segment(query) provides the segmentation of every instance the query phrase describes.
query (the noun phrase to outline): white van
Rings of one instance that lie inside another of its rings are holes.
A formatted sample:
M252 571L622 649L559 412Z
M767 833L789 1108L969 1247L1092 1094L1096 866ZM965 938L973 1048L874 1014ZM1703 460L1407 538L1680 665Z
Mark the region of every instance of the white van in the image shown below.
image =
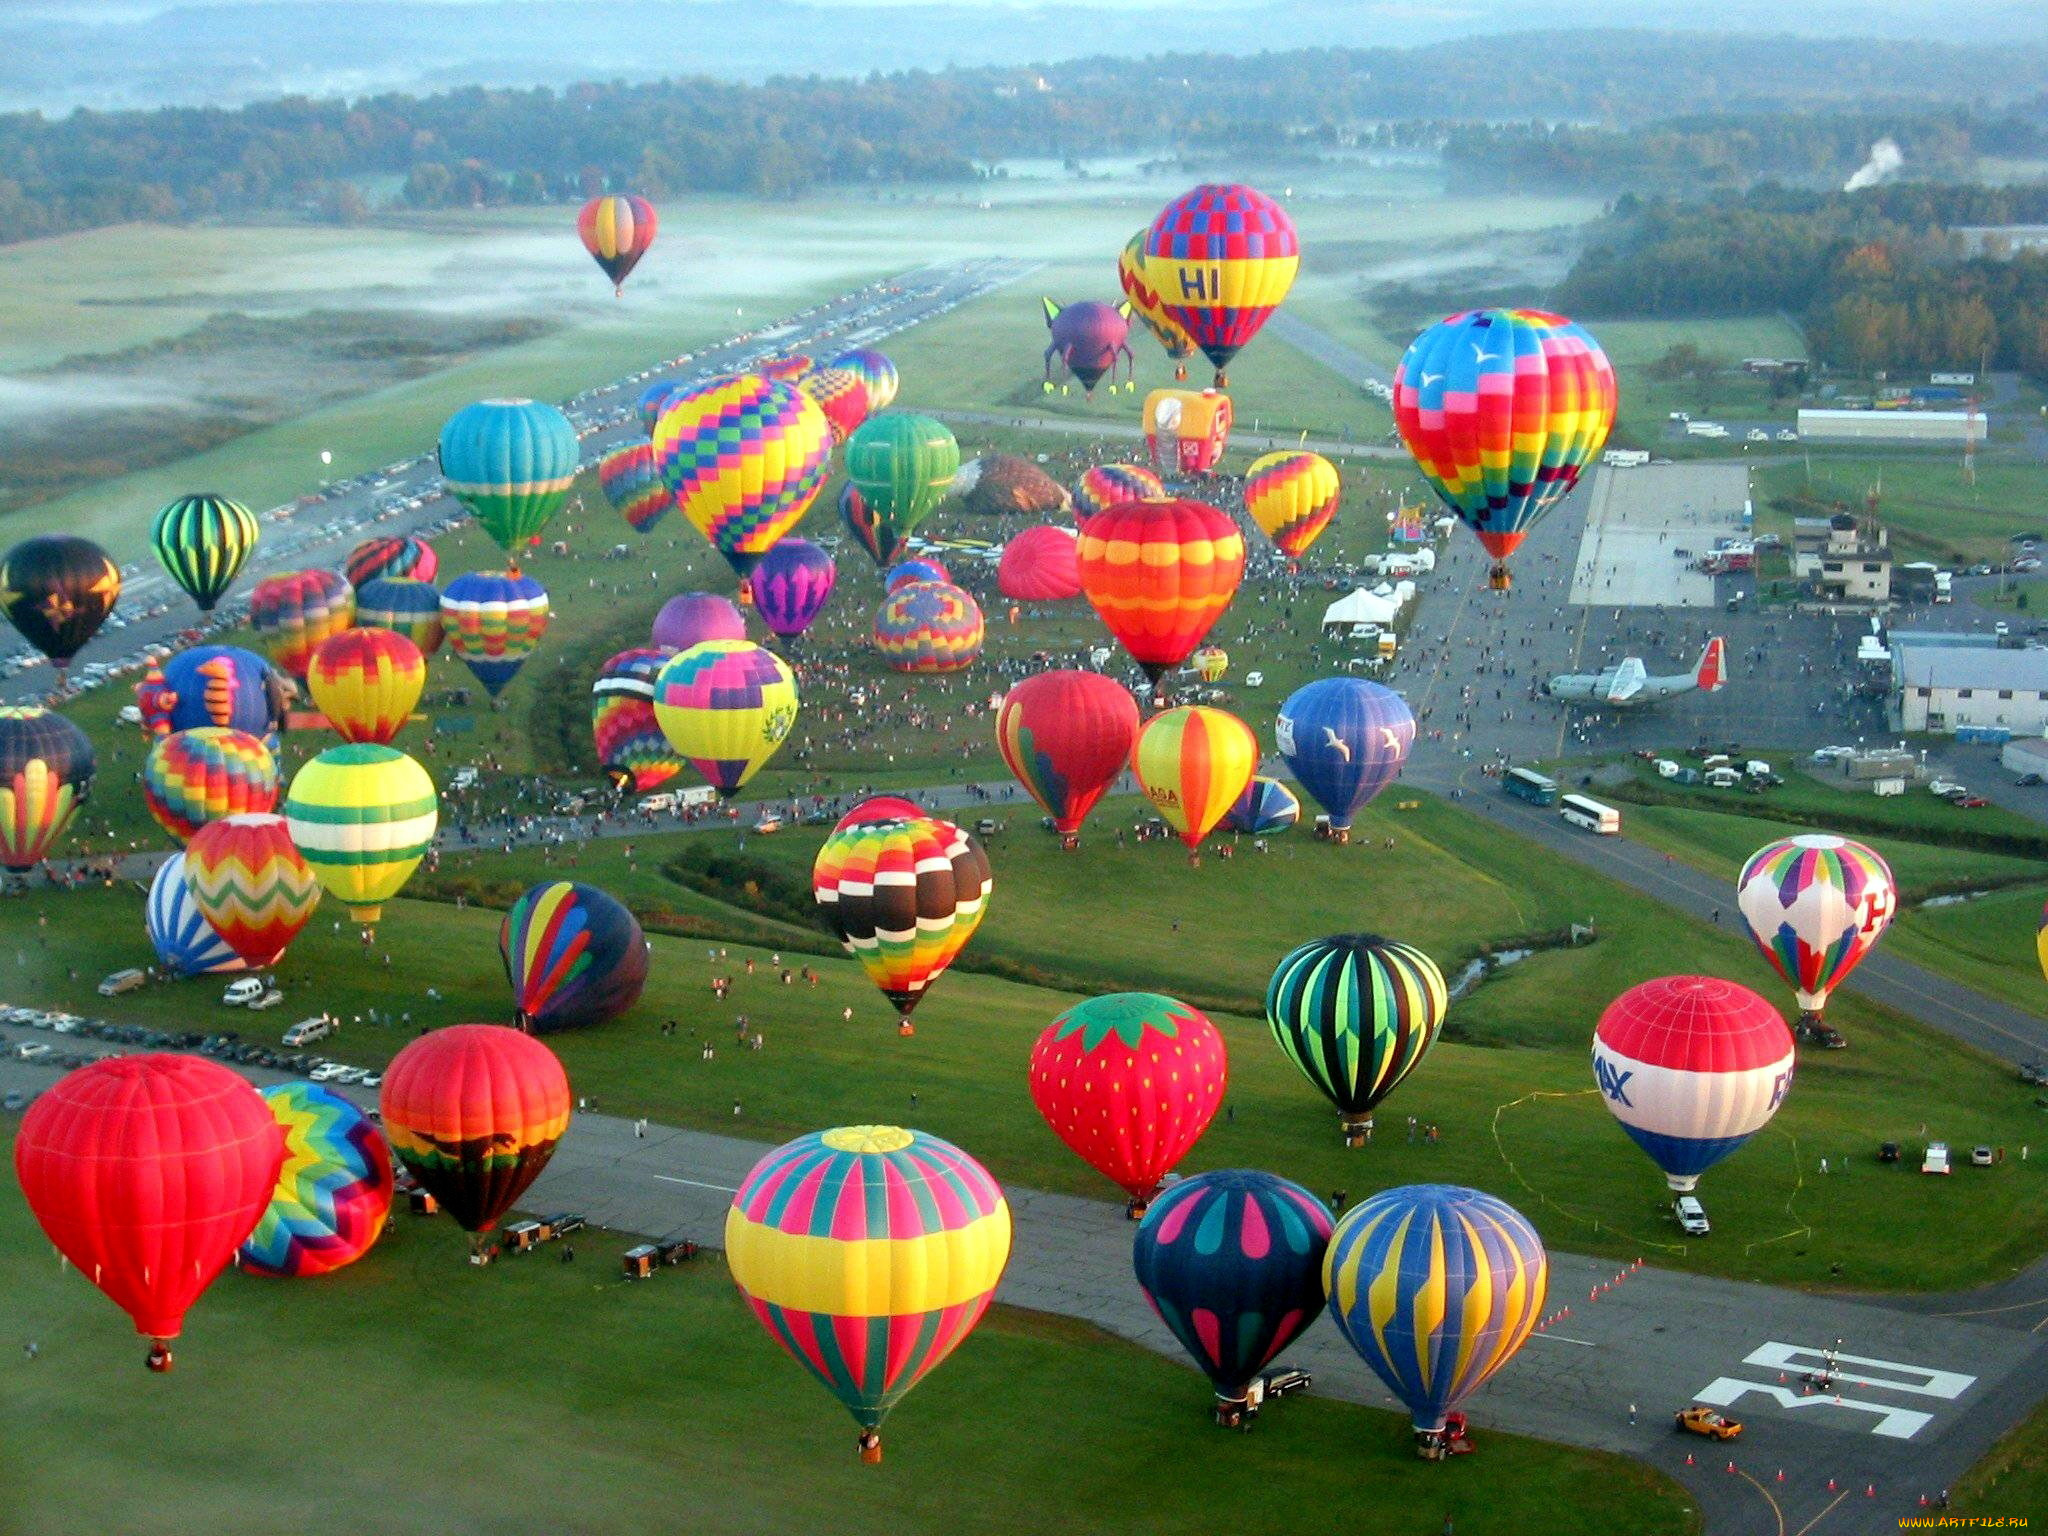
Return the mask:
M1709 770L1704 776L1704 782L1709 787L1717 789L1734 789L1742 783L1742 775L1733 768L1726 765Z
M678 809L680 803L676 794L672 792L660 792L644 796L635 804L638 812L650 815L672 813Z
M246 1006L262 997L267 989L261 979L253 976L244 976L228 984L222 996L222 1004L230 1006Z
M1708 1236L1710 1226L1701 1204L1697 1198L1689 1194L1679 1196L1674 1202L1674 1215L1687 1236Z
M309 1017L289 1027L282 1036L282 1046L295 1049L317 1042L333 1034L337 1027L334 1021L325 1017Z
M1682 765L1674 760L1666 758L1656 758L1652 765L1660 778L1671 779L1678 776L1682 770Z
M128 968L111 973L99 983L97 989L99 995L112 997L138 989L144 985L147 979L144 971L134 968Z

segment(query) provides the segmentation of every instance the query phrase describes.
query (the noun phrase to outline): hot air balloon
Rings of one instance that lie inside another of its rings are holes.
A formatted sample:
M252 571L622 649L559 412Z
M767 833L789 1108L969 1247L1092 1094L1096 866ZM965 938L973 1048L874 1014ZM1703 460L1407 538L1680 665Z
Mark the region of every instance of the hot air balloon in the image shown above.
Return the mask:
M1237 352L1254 337L1291 289L1299 263L1299 245L1292 221L1281 205L1246 185L1200 185L1167 205L1150 226L1145 239L1143 270L1145 280L1159 296L1163 313L1183 330L1216 368L1216 386L1227 384L1225 369Z
M841 519L848 532L878 567L885 567L893 557L903 541L902 534L881 522L854 485L848 483L842 487L838 502Z
M1399 775L1414 741L1415 719L1402 696L1380 684L1348 676L1316 680L1293 693L1281 708L1275 727L1276 745L1298 781L1328 812L1330 838L1340 843L1348 842L1354 815Z
M1262 1371L1319 1317L1324 1305L1323 1262L1334 1223L1329 1209L1297 1183L1257 1170L1229 1169L1196 1174L1159 1194L1138 1229L1132 1254L1137 1280L1155 1311L1214 1384L1217 1422L1235 1428L1257 1409L1248 1398Z
M1480 1191L1451 1185L1410 1185L1384 1190L1355 1205L1338 1223L1326 1252L1323 1275L1330 1313L1343 1337L1410 1412L1420 1448L1430 1455L1442 1455L1446 1417L1514 1355L1533 1331L1542 1313L1547 1291L1547 1254L1535 1229L1513 1206Z
M666 662L655 680L654 708L660 728L678 754L725 798L732 796L774 755L793 728L799 703L793 674L781 657L745 640L717 640L696 645Z
M343 741L389 744L404 727L418 703L426 678L426 664L417 646L402 634L383 628L357 628L329 638L315 651L307 677L313 701Z
M644 432L651 440L661 412L683 386L672 380L658 380L645 388L637 399L635 411Z
M2044 975L2044 980L2048 980L2048 904L2044 904L2043 912L2037 928L2036 945L2036 956Z
M623 904L595 886L555 880L530 887L513 905L500 925L499 946L521 1027L538 1034L602 1024L628 1011L640 999L649 971L648 945L639 922Z
M808 355L800 353L791 353L768 358L757 363L753 369L763 377L792 383L798 381L818 366L815 359Z
M343 563L343 575L359 591L370 582L380 579L408 578L431 584L438 575L439 559L431 545L414 535L375 536L358 544Z
M1488 585L1500 591L1512 585L1505 561L1540 517L1573 489L1583 468L1599 456L1615 417L1618 389L1611 364L1589 332L1561 316L1531 309L1490 309L1459 312L1428 328L1410 345L1395 375L1393 412L1396 428L1420 470L1446 507L1475 532L1494 561Z
M934 817L841 825L822 845L813 866L814 894L833 932L899 1012L899 1035L914 1034L910 1015L935 981L965 946L985 914L993 883L987 858L973 838L957 826Z
M1143 424L1148 452L1155 468L1174 471L1187 476L1207 476L1214 472L1226 449L1235 414L1230 398L1216 390L1159 389L1149 393L1143 408ZM1162 455L1162 439L1169 450Z
M26 873L45 858L63 834L79 805L89 796L96 767L94 748L84 732L67 718L38 706L0 706L0 867L14 874Z
M952 577L941 561L930 558L917 558L897 562L885 571L885 592L893 593L903 586L915 582L930 582L951 583Z
M1244 792L1258 765L1260 754L1256 738L1249 727L1228 712L1201 706L1184 706L1157 715L1141 729L1131 762L1142 792L1190 849L1190 863L1199 863L1199 845Z
M600 195L589 200L578 214L577 227L581 243L615 287L615 297L622 297L623 283L654 242L659 224L655 210L645 198L628 195Z
M1189 658L1189 665L1202 682L1212 684L1220 681L1227 673L1229 661L1228 653L1220 646L1209 644L1198 648Z
M830 472L831 428L815 402L793 385L743 373L680 389L663 409L653 435L653 450L662 478L687 520L702 533L740 578L742 603L748 600L747 580L757 559L800 522Z
M178 853L159 865L151 883L145 911L145 929L160 963L168 970L184 976L242 971L247 965L210 925L196 904L187 885L184 853Z
M946 495L960 466L959 445L949 429L931 417L891 412L869 418L848 440L844 454L848 481L858 492L862 508L880 532L873 545L891 555Z
M746 637L745 618L737 607L726 597L706 592L686 592L667 599L650 627L653 644L679 651L710 641L744 641Z
M497 1024L461 1024L430 1031L407 1044L389 1063L378 1099L392 1153L472 1238L472 1251L546 1166L570 1121L570 1085L558 1057L537 1038Z
M1298 822L1301 809L1299 800L1286 785L1271 777L1255 776L1225 816L1225 822L1234 830L1248 835L1263 836L1287 830Z
M1228 606L1241 580L1245 559L1243 539L1231 517L1213 506L1186 499L1117 504L1086 521L1079 538L1078 559L1083 591L1105 625L1157 686L1167 670L1182 665Z
M756 567L751 583L755 606L768 630L780 637L791 640L807 630L827 601L836 581L836 563L831 555L805 538L785 537L764 555Z
M865 381L856 371L828 365L810 372L797 381L796 387L818 406L828 422L835 445L844 443L869 415L869 408Z
M384 1229L395 1191L392 1158L382 1133L361 1109L332 1089L313 1082L286 1082L262 1089L261 1098L284 1135L284 1157L268 1207L239 1249L238 1264L245 1272L276 1277L315 1277L344 1268L370 1250Z
M152 529L152 543L158 558L177 585L193 598L202 613L211 612L221 596L225 594L258 542L261 527L253 513L231 499L211 493L184 496L164 506L157 514Z
M1077 512L1083 519L1123 502L1165 499L1166 491L1159 477L1149 469L1129 464L1106 464L1089 468L1075 483L1074 502Z
M303 679L316 649L323 641L352 627L355 613L355 593L343 576L330 570L311 569L268 577L258 583L250 596L250 628L264 643L272 661L292 677Z
M557 407L529 400L484 400L462 408L443 426L438 445L439 468L449 493L470 509L485 532L507 553L510 569L516 576L519 553L565 503L579 467L580 447L574 427Z
M355 622L357 629L385 629L407 637L423 657L431 657L441 646L447 633L442 611L442 593L431 581L412 577L376 577L357 587Z
M845 813L834 825L834 833L841 832L853 827L898 820L922 820L928 815L920 805L902 797L891 795L878 795L862 800Z
M1738 1149L1773 1117L1792 1085L1795 1061L1794 1040L1777 1011L1754 991L1718 978L1681 975L1654 979L1627 990L1604 1010L1594 1030L1592 1057L1596 1084L1614 1117L1663 1172L1672 1191L1690 1193L1702 1173Z
M1185 380L1187 376L1186 360L1195 353L1194 341L1181 325L1166 312L1162 299L1146 273L1144 251L1147 229L1140 229L1127 243L1119 256L1118 269L1120 284L1135 314L1175 364L1175 380Z
M1112 394L1118 385L1114 374L1119 360L1124 364L1130 387L1134 389L1134 358L1128 342L1130 305L1083 301L1063 305L1047 297L1042 300L1050 339L1044 354L1043 389L1050 394L1056 385L1065 393L1064 378L1070 375L1079 381L1088 397L1106 373L1110 377Z
M1009 1256L1012 1219L1000 1189L982 1166L956 1146L923 1132L873 1125L837 1128L800 1137L766 1154L744 1179L726 1216L725 1249L731 1277L764 1329L850 1411L861 1428L860 1452L866 1462L881 1461L880 1423L899 1400L967 1337L988 1307Z
M1057 670L1034 675L1014 685L1004 697L994 722L998 746L1012 774L1050 815L1066 849L1078 848L1080 827L1092 808L1128 765L1138 736L1139 711L1125 687L1101 674L1076 670Z
M890 669L909 674L954 672L968 667L981 655L986 627L980 608L964 589L943 581L918 581L896 589L878 608L873 629L874 646Z
M649 532L673 506L673 497L658 471L651 442L632 442L607 452L598 462L598 479L605 498L637 533Z
M233 728L262 739L275 755L286 716L287 684L263 658L243 648L231 646L200 646L174 654L137 685L136 693L146 735L157 736L202 726Z
M1051 525L1042 525L1025 530L1005 543L998 569L998 590L1003 596L1017 601L1040 602L1064 601L1081 595L1077 535L1074 530Z
M891 360L880 352L864 348L855 348L831 359L828 366L848 369L858 374L866 387L869 412L877 412L887 409L895 400L899 387L898 372Z
M536 580L514 571L464 574L451 581L441 596L442 616L451 648L494 699L518 672L526 659L537 649L548 628L550 613L549 595Z
M1753 942L1782 978L1795 989L1800 1009L1799 1032L1808 1035L1818 1026L1829 995L1851 973L1885 933L1896 910L1896 890L1890 870L1880 856L1862 844L1826 834L1808 834L1778 840L1759 850L1747 861L1737 881L1737 906Z
M1034 1105L1058 1137L1088 1164L1127 1192L1127 1215L1140 1218L1161 1181L1202 1136L1221 1104L1229 1075L1223 1038L1204 1014L1182 1002L1153 992L1118 992L1089 999L1062 1012L1036 1040L1029 1064L1029 1088Z
M139 777L145 803L158 824L182 843L207 823L231 815L268 813L275 808L280 788L279 764L262 740L239 730L211 726L192 728L155 739L145 757Z
M320 900L320 885L292 838L284 816L272 814L233 815L207 824L194 833L184 853L184 877L192 901L210 929L251 969L274 965L310 919Z
M130 1315L137 1332L153 1341L147 1363L158 1372L171 1368L169 1341L180 1335L185 1315L256 1225L271 1199L284 1153L284 1135L250 1083L217 1063L189 1054L144 1053L109 1057L69 1073L36 1099L22 1119L14 1150L16 1174L39 1225L70 1264Z
M99 546L87 539L66 535L47 535L27 538L11 548L0 565L0 609L28 643L46 655L62 679L71 659L91 640L117 602L122 585L119 569Z
M1329 525L1338 509L1341 485L1337 469L1319 453L1282 451L1269 453L1255 460L1248 470L1244 491L1246 510L1263 533L1292 562L1298 562Z
M1337 1107L1345 1145L1357 1148L1369 1140L1375 1107L1416 1068L1439 1036L1448 1004L1448 987L1436 963L1414 946L1368 934L1342 934L1312 941L1292 951L1277 965L1266 991L1266 1018L1277 1044L1305 1077Z
M662 667L678 653L668 647L635 647L608 658L592 688L592 732L600 765L612 782L642 795L679 774L684 763L663 734L653 708L655 681Z
M395 897L431 846L438 826L438 796L432 780L414 759L386 745L352 743L326 750L303 765L294 776L284 806L290 834L324 890L348 905L352 919L367 928L379 921L382 903Z

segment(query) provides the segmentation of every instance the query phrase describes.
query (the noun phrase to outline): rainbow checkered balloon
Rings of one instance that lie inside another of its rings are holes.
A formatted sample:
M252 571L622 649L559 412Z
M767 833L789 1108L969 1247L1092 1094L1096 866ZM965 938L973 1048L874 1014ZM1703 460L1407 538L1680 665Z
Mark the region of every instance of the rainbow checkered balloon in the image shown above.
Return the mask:
M382 1134L359 1108L327 1087L309 1082L286 1082L262 1090L262 1096L285 1135L285 1157L270 1205L238 1252L240 1268L259 1275L303 1277L326 1274L354 1262L373 1246L383 1229L393 1199L394 1178L391 1154Z
M656 466L653 449L650 443L628 443L603 456L598 465L598 478L606 499L637 533L648 533L673 506L673 499Z
M1561 316L1529 308L1461 311L1428 328L1410 345L1395 375L1393 409L1396 427L1424 477L1447 507L1472 529L1495 561L1491 584L1503 590L1508 584L1505 561L1538 519L1575 487L1583 467L1599 455L1615 418L1618 395L1614 370L1598 344L1582 327Z
M550 607L547 591L531 577L509 571L465 574L450 583L440 598L443 620L450 647L494 697L507 685L540 643L549 625Z
M592 687L592 734L600 766L613 782L645 794L680 773L683 763L661 730L653 705L655 680L663 666L678 653L665 645L631 648L607 659Z
M1074 486L1074 502L1077 513L1083 516L1093 515L1121 502L1164 498L1166 493L1161 479L1152 471L1137 465L1121 464L1106 464L1093 467L1083 473Z
M870 1125L837 1128L800 1137L765 1155L744 1180L726 1216L725 1244L730 1274L755 1316L784 1349L845 1406L862 1428L875 1431L898 1401L965 1339L985 1313L1010 1255L1011 1214L999 1186L981 1165L955 1145L920 1131Z
M934 673L958 671L971 665L981 654L985 633L984 615L972 596L962 588L944 581L915 581L896 588L878 609L873 630L875 647L890 668L904 673Z
M147 754L139 776L145 802L159 824L182 843L203 825L230 815L267 813L274 809L281 786L277 761L263 741L245 732L225 727L195 727L155 739Z
M832 427L816 403L795 385L743 373L676 390L665 405L653 431L653 455L663 481L687 519L713 544L745 583L755 562L801 519L827 478L833 444Z

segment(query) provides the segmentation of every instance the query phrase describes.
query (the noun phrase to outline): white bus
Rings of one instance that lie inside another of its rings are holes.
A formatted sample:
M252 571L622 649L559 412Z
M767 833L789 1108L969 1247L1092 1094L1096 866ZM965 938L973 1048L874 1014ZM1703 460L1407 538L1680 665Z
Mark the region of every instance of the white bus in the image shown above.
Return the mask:
M1561 818L1572 824L1602 835L1614 835L1619 833L1621 824L1620 812L1614 808L1580 795L1573 794L1562 796L1558 803Z

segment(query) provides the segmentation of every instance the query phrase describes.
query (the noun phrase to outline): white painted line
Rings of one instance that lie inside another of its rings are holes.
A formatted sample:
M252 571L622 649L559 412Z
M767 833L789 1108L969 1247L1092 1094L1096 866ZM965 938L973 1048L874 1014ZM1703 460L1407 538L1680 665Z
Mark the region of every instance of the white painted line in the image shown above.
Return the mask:
M1595 1341L1590 1341L1556 1334L1552 1332L1531 1333L1531 1339L1537 1339L1548 1340L1585 1347L1598 1347Z
M656 1180L730 1194L737 1194L737 1187L722 1186L684 1178L656 1174L651 1176Z

